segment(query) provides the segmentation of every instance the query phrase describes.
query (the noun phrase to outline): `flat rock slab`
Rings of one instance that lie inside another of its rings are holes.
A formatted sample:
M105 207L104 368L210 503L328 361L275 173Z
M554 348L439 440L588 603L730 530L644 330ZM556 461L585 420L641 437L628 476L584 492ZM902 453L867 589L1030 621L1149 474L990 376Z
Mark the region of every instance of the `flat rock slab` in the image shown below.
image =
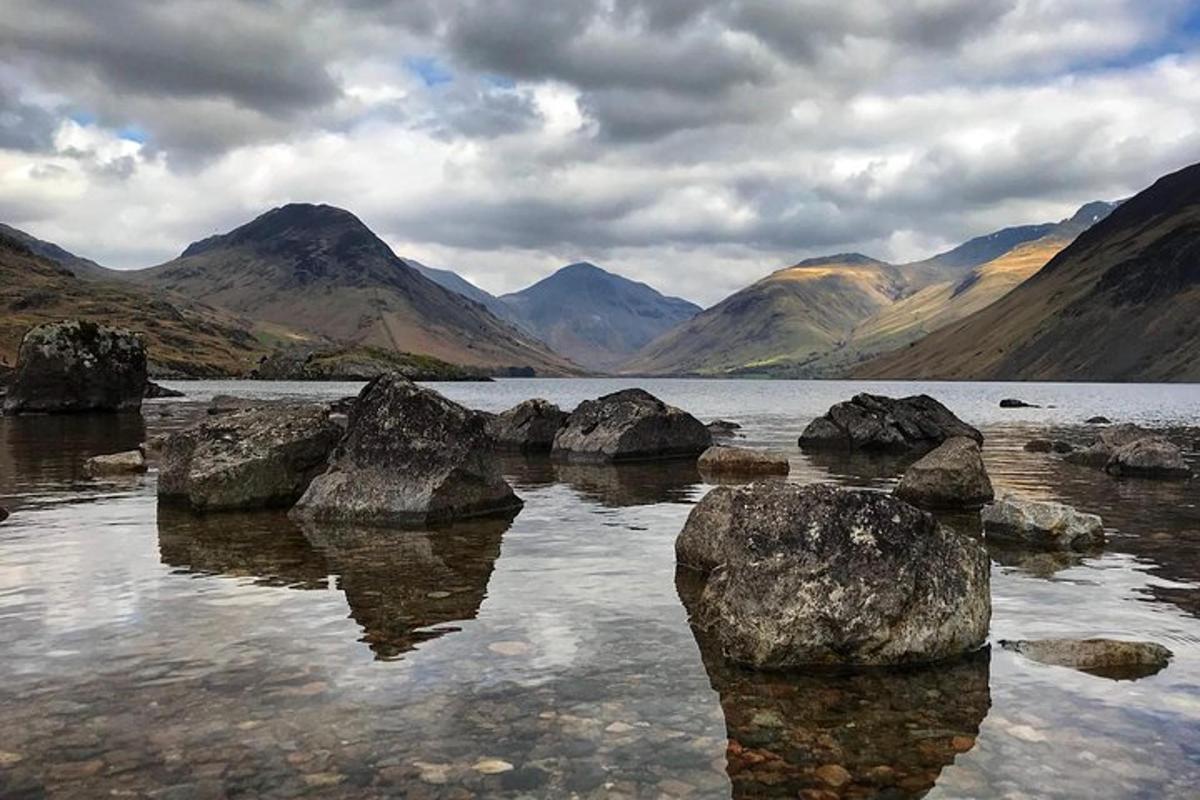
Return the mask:
M740 488L717 487L694 508L675 544L678 563L707 575L692 622L707 635L714 636L729 659L759 669L781 669L808 666L871 666L929 662L960 656L983 645L990 619L989 560L980 541L938 524L931 515L879 492L767 481Z
M894 491L895 496L920 507L935 509L976 509L994 499L994 492L977 441L966 437L955 437L949 439L908 468Z
M848 401L836 404L823 416L812 421L799 438L800 447L810 449L843 449L903 452L928 450L955 436L964 436L982 444L983 436L978 430L963 422L938 401L926 395L912 396L898 399L863 393Z
M1068 667L1106 678L1132 680L1155 674L1166 667L1173 655L1169 649L1156 643L1140 641L1131 642L1107 639L1043 639L1039 640L1003 640L999 643L1004 648L1043 664Z
M1094 514L1081 513L1072 507L1060 503L1024 500L1012 495L1006 495L982 509L981 518L986 539L1049 550L1083 550L1098 547L1104 543L1105 537L1102 519Z
M786 455L780 453L737 447L713 446L704 451L698 459L697 467L704 472L733 475L788 475L790 468Z
M696 458L712 444L712 435L706 426L690 414L667 404L642 389L627 389L581 403L570 415L566 423L555 436L551 454L558 460L592 462L643 461L682 458Z
M300 497L315 476L325 469L327 457L342 435L341 427L329 419L328 410L320 406L281 406L228 412L171 435L161 445L158 491L160 498L187 503L196 512L279 507L288 507Z
M133 450L119 453L95 456L86 460L84 464L84 473L90 477L144 473L147 468L144 454L139 450Z

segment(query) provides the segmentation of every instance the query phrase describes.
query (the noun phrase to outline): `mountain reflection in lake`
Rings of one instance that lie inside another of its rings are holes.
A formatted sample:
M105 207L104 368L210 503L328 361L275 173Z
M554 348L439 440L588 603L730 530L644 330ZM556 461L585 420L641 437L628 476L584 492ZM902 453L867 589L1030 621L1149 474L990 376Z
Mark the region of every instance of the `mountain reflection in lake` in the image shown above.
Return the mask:
M888 395L927 390L986 433L985 455L996 488L1064 502L1104 516L1111 541L1098 552L1059 555L993 547L993 639L1103 636L1158 641L1176 654L1165 671L1122 682L1036 662L997 647L951 665L845 675L747 672L727 664L687 626L685 583L676 584L673 542L690 508L710 487L689 463L603 467L555 464L544 458L505 458L504 471L527 504L517 517L408 532L337 526L299 527L278 513L198 516L154 502L155 474L92 482L81 475L84 457L122 449L195 418L211 393L337 398L357 390L347 384L183 383L185 401L155 401L139 416L0 419L0 503L14 512L0 530L0 797L635 797L1193 797L1200 782L1200 514L1194 484L1119 480L1021 449L1033 435L1084 441L1092 414L1174 428L1171 435L1191 447L1200 421L1200 388L942 384L869 386ZM802 454L794 442L807 421L866 385L840 383L636 381L700 417L738 420L742 443L788 452L794 479L888 488L904 460ZM490 411L539 395L566 407L633 382L532 380L438 386L453 399ZM1009 395L1059 408L1000 410L996 402ZM945 523L974 531L978 520L946 516Z

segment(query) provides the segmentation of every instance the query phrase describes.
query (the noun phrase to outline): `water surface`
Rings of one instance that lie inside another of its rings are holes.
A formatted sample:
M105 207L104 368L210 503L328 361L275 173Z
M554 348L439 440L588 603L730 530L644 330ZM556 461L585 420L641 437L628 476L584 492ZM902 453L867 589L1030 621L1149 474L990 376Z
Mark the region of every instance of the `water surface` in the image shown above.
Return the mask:
M787 451L795 480L887 488L904 463L801 454L794 444L801 429L831 404L864 389L895 395L927 390L985 432L987 464L997 488L1065 502L1104 516L1111 542L1103 551L1081 557L994 550L992 639L1105 636L1158 641L1176 653L1168 669L1138 681L1116 681L1029 661L995 646L955 665L853 675L758 675L727 666L687 625L688 577L676 576L672 544L691 506L709 489L692 466L579 467L508 458L504 471L527 504L517 516L415 532L297 526L278 513L200 517L156 507L153 475L93 482L81 474L84 457L122 449L193 420L213 393L334 399L358 391L358 384L178 383L190 397L148 403L142 416L0 419L0 503L14 511L0 531L0 796L9 797L776 797L1196 797L1200 776L1200 515L1195 484L1119 480L1020 448L1033 435L1085 441L1092 414L1167 428L1184 444L1200 439L1200 388L1187 386L940 384L642 380L636 383L701 417L738 420L745 444ZM567 406L632 383L606 380L513 380L436 387L459 402L494 411L538 395ZM1056 408L1000 410L996 403L1009 395Z

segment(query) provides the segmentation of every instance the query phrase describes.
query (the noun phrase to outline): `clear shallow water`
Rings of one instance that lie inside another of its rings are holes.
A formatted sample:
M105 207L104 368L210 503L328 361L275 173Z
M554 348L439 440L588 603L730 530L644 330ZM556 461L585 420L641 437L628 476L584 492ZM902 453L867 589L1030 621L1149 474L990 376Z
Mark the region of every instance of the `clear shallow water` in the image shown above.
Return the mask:
M199 518L155 509L154 476L95 482L81 476L84 457L134 446L147 436L187 423L213 393L334 398L356 392L356 384L183 383L188 399L148 403L143 417L0 419L0 503L13 511L0 536L0 797L98 797L102 796L531 797L871 797L1195 797L1200 783L1200 512L1196 484L1121 481L1020 449L1034 434L1086 439L1082 420L1095 414L1171 428L1182 443L1200 439L1200 386L1148 386L642 381L636 383L706 419L722 417L743 423L744 443L788 451L795 480L887 487L903 464L801 455L794 440L808 420L862 388L897 395L927 390L986 433L985 453L995 485L1103 514L1111 539L1103 553L1081 558L994 550L992 639L1103 636L1159 641L1176 653L1169 668L1147 679L1118 682L1028 661L997 647L953 666L852 676L757 675L730 668L699 645L688 627L674 568L673 542L691 506L709 489L690 466L586 468L507 460L505 470L527 505L515 519L475 523L424 533L298 528L278 513ZM536 395L570 406L630 382L526 380L437 386L459 402L495 411ZM1058 408L1001 410L996 403L1008 395ZM833 790L829 765L844 767L851 781Z

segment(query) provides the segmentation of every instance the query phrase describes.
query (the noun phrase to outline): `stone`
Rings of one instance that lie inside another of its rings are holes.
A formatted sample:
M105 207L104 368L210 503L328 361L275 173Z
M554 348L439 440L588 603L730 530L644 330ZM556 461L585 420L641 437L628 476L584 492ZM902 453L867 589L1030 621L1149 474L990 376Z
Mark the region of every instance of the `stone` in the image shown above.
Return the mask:
M90 477L96 477L114 475L143 473L147 469L145 457L141 450L134 450L119 453L95 456L86 460L84 464L84 474Z
M175 398L186 396L184 392L162 386L152 381L147 380L143 392L143 399L150 399Z
M20 345L15 376L4 399L4 413L53 413L137 411L140 407L146 380L146 351L143 341L131 332L110 328L85 321L70 320L40 325L27 331Z
M983 438L981 433L958 418L943 405L925 394L897 399L863 393L850 400L834 405L825 415L814 420L806 427L799 440L800 447L815 449L844 449L906 452L928 450L955 436L965 436L982 444Z
M646 391L639 389L627 389L581 403L570 415L565 426L560 429L554 439L552 455L559 460L593 462L642 461L678 458L696 458L713 443L711 433L700 421L686 412L666 404Z
M1107 472L1117 476L1169 479L1188 479L1192 472L1184 460L1182 451L1178 446L1160 436L1150 436L1129 443L1116 449L1112 454L1105 466Z
M852 780L851 774L843 767L837 764L828 764L817 768L813 774L824 783L836 789L844 786Z
M720 446L713 446L704 451L700 456L697 465L700 470L712 473L748 475L788 475L790 468L787 457L780 453L738 447Z
M982 509L981 517L986 540L1054 550L1081 550L1101 546L1105 540L1103 522L1099 516L1080 512L1069 506L1060 503L1024 500L1008 493Z
M999 404L1000 408L1010 409L1021 408L1041 408L1037 405L1028 403L1022 400L1015 398L1006 398L1001 400Z
M10 512L4 507L0 505L0 522L2 522L9 518Z
M1085 421L1087 424L1091 424L1104 425L1111 424L1112 421L1106 417L1098 415L1089 418Z
M1067 442L1062 440L1052 440L1040 438L1036 438L1031 440L1024 445L1024 450L1028 452L1039 453L1049 453L1066 454L1074 451L1074 446Z
M908 468L894 491L896 497L923 508L942 509L975 509L994 500L994 493L977 441L966 437L954 437L947 440Z
M566 423L568 415L556 405L543 399L530 399L489 419L487 428L500 449L527 453L550 452L557 431Z
M489 775L499 774L511 771L515 768L512 763L496 758L482 759L474 764L472 769L482 774Z
M941 525L929 514L880 492L768 481L745 487L716 487L692 511L676 543L677 562L706 575L692 623L715 638L729 659L761 670L809 666L867 666L930 662L955 657L978 648L986 639L990 617L989 562L982 542Z
M300 519L329 520L389 525L419 525L477 516L508 513L521 507L521 502L501 474L493 442L486 429L487 418L393 372L372 380L364 387L351 412L344 438L330 457L328 469L313 481L291 512Z
M1099 676L1117 679L1135 679L1155 674L1165 668L1173 656L1169 649L1156 643L1141 641L1122 641L1096 638L1079 640L1068 639L1016 640L1000 640L1001 647L1043 664L1068 667Z
M713 437L721 437L730 438L736 436L736 431L741 429L741 425L735 422L721 419L717 419L707 423L707 427Z
M319 406L281 406L229 412L170 435L161 447L158 492L160 499L183 502L196 511L213 511L278 507L288 507L300 497L314 477L325 469L326 459L342 435L340 427L330 420L326 409Z

